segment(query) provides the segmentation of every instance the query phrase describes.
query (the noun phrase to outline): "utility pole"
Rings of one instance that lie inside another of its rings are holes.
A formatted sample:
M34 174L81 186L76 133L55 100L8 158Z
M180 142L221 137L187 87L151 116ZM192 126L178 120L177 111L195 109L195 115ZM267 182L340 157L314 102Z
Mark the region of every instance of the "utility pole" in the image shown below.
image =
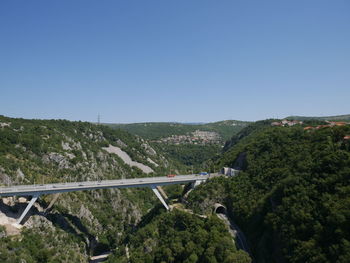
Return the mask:
M98 125L100 125L100 114L98 114Z

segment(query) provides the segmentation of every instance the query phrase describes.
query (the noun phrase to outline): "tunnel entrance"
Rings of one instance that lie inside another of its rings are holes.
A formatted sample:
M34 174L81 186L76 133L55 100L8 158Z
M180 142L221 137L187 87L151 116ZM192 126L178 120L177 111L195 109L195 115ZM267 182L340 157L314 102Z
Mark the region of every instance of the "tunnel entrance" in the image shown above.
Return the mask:
M214 205L214 213L219 214L226 214L227 212L226 207L223 205L218 203Z

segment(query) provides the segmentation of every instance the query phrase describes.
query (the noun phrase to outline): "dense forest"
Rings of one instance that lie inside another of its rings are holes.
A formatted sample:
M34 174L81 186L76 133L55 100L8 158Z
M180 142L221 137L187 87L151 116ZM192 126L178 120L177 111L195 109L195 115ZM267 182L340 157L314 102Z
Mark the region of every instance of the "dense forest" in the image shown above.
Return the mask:
M199 262L204 263L250 263L251 260L247 253L236 249L234 243L225 226L215 215L204 219L194 215L180 211L175 210L170 213L156 213L152 214L142 222L137 230L129 234L125 240L125 244L120 246L113 257L110 257L108 262L133 263L160 263L164 262L171 263L176 262L191 263L195 263ZM129 248L130 257L128 260L124 247L127 244Z
M268 121L263 121L243 130L226 145L225 152L217 161L219 165L233 167L239 162L239 168L243 170L236 176L232 178L218 178L196 188L189 196L189 207L198 212L208 212L214 202L222 202L226 205L232 218L239 224L247 236L257 262L349 262L350 252L350 143L345 136L350 135L350 126L346 126L304 130L302 126L288 127L271 127Z

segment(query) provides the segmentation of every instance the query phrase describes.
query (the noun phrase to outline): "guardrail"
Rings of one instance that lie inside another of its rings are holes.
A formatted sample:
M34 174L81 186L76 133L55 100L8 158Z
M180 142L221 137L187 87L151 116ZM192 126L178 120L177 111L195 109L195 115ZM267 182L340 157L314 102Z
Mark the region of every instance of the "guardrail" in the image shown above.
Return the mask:
M161 185L190 182L206 180L209 177L206 175L181 175L174 177L157 177L135 178L128 179L108 180L94 181L72 182L67 183L47 184L23 185L16 185L9 187L0 187L0 196L26 195L30 195L33 193L51 193L64 192L84 190L94 189L113 188L140 187L152 185L156 184Z

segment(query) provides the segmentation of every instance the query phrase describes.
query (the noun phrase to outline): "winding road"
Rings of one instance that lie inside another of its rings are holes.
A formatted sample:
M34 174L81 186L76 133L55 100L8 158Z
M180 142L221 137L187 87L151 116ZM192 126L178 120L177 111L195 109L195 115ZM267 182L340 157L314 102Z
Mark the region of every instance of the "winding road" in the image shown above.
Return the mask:
M250 250L244 234L239 228L226 214L222 213L217 213L217 216L227 225L229 232L236 241L237 239L238 247L245 251L250 255L251 255L251 251Z

